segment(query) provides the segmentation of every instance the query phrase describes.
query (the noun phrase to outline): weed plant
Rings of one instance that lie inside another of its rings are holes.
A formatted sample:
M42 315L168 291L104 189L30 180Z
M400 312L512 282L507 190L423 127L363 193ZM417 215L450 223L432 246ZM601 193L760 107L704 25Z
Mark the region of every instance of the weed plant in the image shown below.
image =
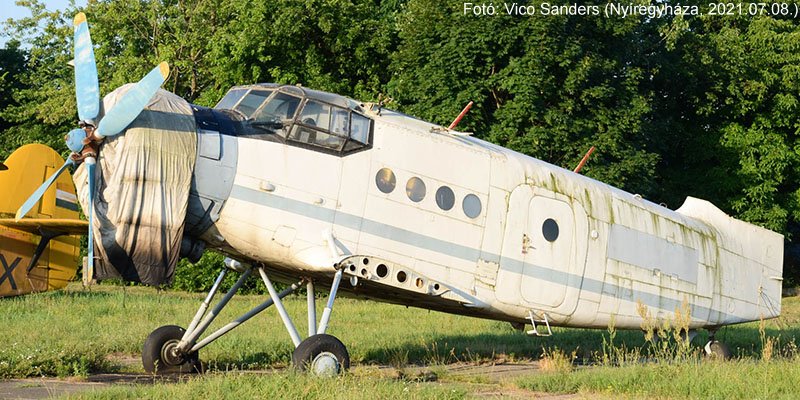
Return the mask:
M624 396L687 399L733 399L744 398L797 399L795 381L800 378L800 354L796 343L798 298L791 298L784 301L784 316L779 320L757 322L729 328L747 338L753 338L753 326L757 327L757 339L758 351L741 352L738 358L728 362L705 358L701 348L693 346L688 335L690 323L690 307L685 300L672 317L656 319L645 305L639 304L638 310L642 318L645 346L629 347L617 341L617 331L611 323L602 341L602 351L595 354L590 362L597 363L597 367L577 369L560 366L568 356L558 349L544 349L542 363L544 373L523 378L517 382L520 387L540 392L563 393L605 394L614 397ZM726 335L729 339L742 337Z

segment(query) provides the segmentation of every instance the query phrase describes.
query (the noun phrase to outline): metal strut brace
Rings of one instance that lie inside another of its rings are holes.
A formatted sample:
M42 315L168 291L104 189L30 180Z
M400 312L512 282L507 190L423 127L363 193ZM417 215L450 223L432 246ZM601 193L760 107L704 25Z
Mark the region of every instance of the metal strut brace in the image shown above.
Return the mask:
M208 294L204 300L183 336L182 339L183 340L187 339L189 335L197 326L201 319L205 314L209 306L212 299L218 290L218 289L228 270L223 268L221 272L218 276Z
M244 272L233 286L213 309L205 317L192 331L187 330L177 347L178 350L185 351L189 349L190 344L194 343L200 335L204 332L219 313L235 294L243 284L252 271L249 269ZM209 292L209 296L213 295Z
M327 304L323 312L319 327L316 333L319 334L325 334L332 310L337 291L341 281L343 273L343 269L339 269L335 274L334 279L328 299Z
M285 308L272 283L269 279L263 267L259 266L258 270L267 288L277 310L296 348L301 342L300 336L296 328L292 322Z
M313 282L309 280L307 284L307 288L308 328L308 333L309 337L314 335L316 332L316 314L315 295L315 291Z
M224 326L193 346L190 352L195 352L206 346L218 338L232 330L256 315L273 305L274 301L270 298L233 321ZM302 280L279 292L278 297L282 299L292 293L301 286L303 281Z

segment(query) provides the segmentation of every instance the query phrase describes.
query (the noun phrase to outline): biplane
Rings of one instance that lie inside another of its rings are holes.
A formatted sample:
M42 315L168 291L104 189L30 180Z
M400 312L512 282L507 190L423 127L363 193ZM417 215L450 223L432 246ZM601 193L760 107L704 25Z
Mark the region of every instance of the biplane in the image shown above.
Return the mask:
M657 319L669 318L683 304L690 314L689 337L701 328L709 331L708 353L730 353L713 335L722 326L779 316L784 238L779 234L732 218L707 201L691 198L674 211L636 195L458 131L411 117L376 104L298 86L258 84L233 87L213 109L195 105L159 88L170 71L163 62L138 83L118 88L100 101L94 54L84 14L75 17L75 75L80 127L66 135L73 156L63 165L78 164L74 178L80 201L91 222L88 265L100 279L113 276L154 285L169 284L180 256L195 260L208 248L228 255L226 265L186 329L171 325L155 329L145 341L141 360L148 373L200 370L198 351L267 308L275 306L295 347L292 360L298 368L331 375L349 367L347 346L327 332L338 291L352 296L511 323L533 335L552 335L551 326L606 328L612 321L619 329L641 329L643 305ZM204 336L212 322L251 274L261 277L270 297L246 314ZM299 288L305 288L308 302L308 333L300 334L281 299ZM226 273L239 274L239 279L212 308L211 303ZM322 289L329 293L319 320L316 294ZM39 200L38 192L18 211L19 218ZM279 292L275 281L288 285Z
M79 206L74 185L69 175L61 176L44 194L38 208L32 211L30 218L15 220L13 216L26 197L40 185L63 163L63 159L52 149L42 144L29 144L17 149L0 168L0 186L3 194L0 198L0 282L0 298L63 288L75 275L80 262L80 235L86 234L89 222L79 219Z

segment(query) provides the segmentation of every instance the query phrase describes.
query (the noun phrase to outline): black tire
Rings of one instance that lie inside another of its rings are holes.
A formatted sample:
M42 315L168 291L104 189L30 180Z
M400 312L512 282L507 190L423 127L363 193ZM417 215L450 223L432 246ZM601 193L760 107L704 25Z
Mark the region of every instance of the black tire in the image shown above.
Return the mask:
M302 341L299 346L295 349L292 356L292 360L294 367L300 371L308 371L313 361L322 353L328 353L334 356L338 365L337 372L340 375L350 367L350 361L349 354L345 346L340 340L333 336L325 334L316 334Z
M183 328L172 325L159 327L149 335L145 341L142 352L142 361L144 369L147 373L156 374L187 373L202 373L202 368L198 352L182 355L174 354L170 354L169 349L177 345L185 332Z
M712 340L706 344L705 349L706 354L709 358L721 360L729 360L732 358L732 354L728 346L723 343L716 340Z

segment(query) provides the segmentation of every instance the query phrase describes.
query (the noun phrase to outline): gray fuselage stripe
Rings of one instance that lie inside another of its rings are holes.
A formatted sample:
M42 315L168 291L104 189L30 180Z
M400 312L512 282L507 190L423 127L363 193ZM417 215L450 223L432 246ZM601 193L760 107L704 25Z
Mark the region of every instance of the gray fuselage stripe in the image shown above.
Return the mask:
M304 216L351 229L361 231L376 236L472 262L476 262L482 254L479 250L428 236L354 215L311 204L240 186L235 185L230 197ZM494 256L498 261L500 256Z
M268 207L356 230L360 230L366 233L478 264L480 257L501 260L500 267L504 270L521 273L536 279L603 295L604 287L607 292L620 293L631 289L579 275L522 262L522 261L505 257L501 259L500 255L483 253L479 250L460 245L368 219L319 206L241 186L235 184L231 193L232 198ZM682 300L675 299L633 289L632 297L646 306L669 311L673 311L682 304ZM704 320L714 320L716 315L726 320L729 315L720 311L690 303L693 317Z

